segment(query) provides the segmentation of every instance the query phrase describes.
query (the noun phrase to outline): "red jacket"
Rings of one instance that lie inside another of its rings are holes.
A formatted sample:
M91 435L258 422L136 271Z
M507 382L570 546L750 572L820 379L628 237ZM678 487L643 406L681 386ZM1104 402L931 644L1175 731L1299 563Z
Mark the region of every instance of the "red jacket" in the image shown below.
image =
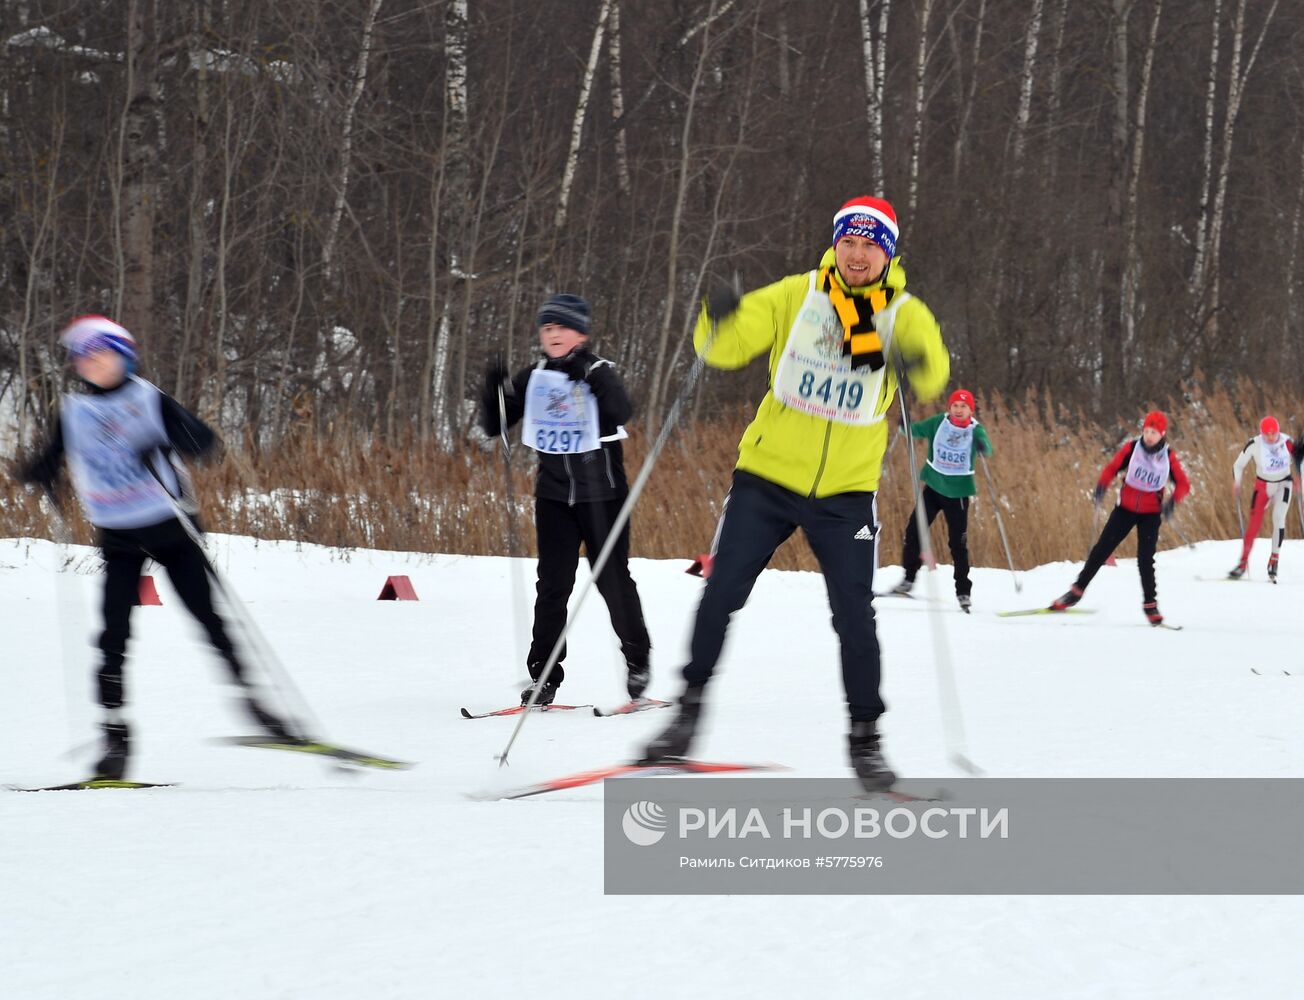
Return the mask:
M1144 492L1124 483L1121 490L1118 505L1135 513L1161 513L1164 491ZM1102 489L1107 489L1115 477L1121 473L1125 474L1135 448L1140 439L1133 439L1123 445L1102 471L1098 484ZM1170 447L1168 455L1170 466L1170 479L1175 485L1172 497L1174 504L1181 503L1190 491L1190 483L1175 452Z

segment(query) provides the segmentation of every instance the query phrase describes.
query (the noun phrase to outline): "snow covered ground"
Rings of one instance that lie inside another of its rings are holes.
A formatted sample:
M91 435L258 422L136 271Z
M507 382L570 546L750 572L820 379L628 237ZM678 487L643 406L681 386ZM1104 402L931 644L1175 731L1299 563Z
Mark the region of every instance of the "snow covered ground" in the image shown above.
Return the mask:
M1304 901L1288 897L604 897L600 785L518 802L473 802L464 795L622 760L665 719L658 713L600 720L580 713L531 716L504 772L495 763L515 719L462 720L459 707L486 710L514 703L521 683L510 560L363 552L216 537L217 560L285 662L331 739L420 763L412 772L344 774L295 755L213 745L208 738L246 730L229 705L216 663L161 576L163 606L138 609L128 687L137 738L133 778L182 784L154 791L0 795L0 993L6 1000L308 998L683 996L1298 997L1304 977ZM997 619L995 610L1042 605L1068 587L1075 568L1061 563L1027 573L1019 596L1007 571L977 570L973 617L942 604L968 728L970 756L993 776L1304 776L1304 658L1300 654L1304 543L1287 542L1279 587L1261 582L1266 540L1251 562L1259 582L1202 582L1234 563L1236 542L1160 554L1160 605L1182 633L1148 628L1132 561L1102 571L1084 603L1099 613L1068 618ZM701 757L783 761L798 775L844 776L844 718L835 646L820 576L768 571L735 623L713 694ZM98 582L85 549L75 572L54 573L59 549L46 541L0 540L4 697L0 712L0 783L48 784L81 778L90 752L68 759L64 751L94 734L89 692ZM889 760L909 777L947 778L926 603L878 601L889 712L883 723ZM655 644L653 695L672 697L701 582L682 573L688 561L634 563ZM561 700L614 706L622 700L621 664L596 593L575 630ZM410 575L420 603L376 602L388 574ZM949 596L949 568L941 568L937 589ZM900 578L883 569L880 590Z

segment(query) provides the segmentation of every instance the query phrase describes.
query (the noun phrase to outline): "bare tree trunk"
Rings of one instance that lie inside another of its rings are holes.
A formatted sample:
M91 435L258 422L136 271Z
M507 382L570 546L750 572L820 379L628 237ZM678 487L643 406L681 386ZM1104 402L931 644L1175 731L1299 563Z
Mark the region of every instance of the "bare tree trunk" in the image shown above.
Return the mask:
M1061 118L1062 81L1063 75L1062 61L1064 48L1064 38L1069 0L1061 0L1058 7L1054 32L1055 40L1048 87L1047 108L1047 120L1052 123L1059 123ZM1058 166L1058 143L1052 142L1047 144L1046 161L1046 190L1053 189Z
M1285 273L1286 307L1282 325L1280 350L1283 363L1289 366L1291 370L1298 370L1299 362L1304 359L1304 348L1300 344L1300 338L1296 331L1301 324L1298 318L1299 264L1299 254L1301 223L1304 212L1304 134L1301 134L1297 189L1290 227L1289 248Z
M341 128L341 144L339 174L336 184L335 200L322 252L322 263L326 284L331 282L334 251L345 203L351 170L351 155L356 108L365 89L374 27L383 0L371 0L364 24L360 49L353 75L353 83Z
M623 195L629 195L631 188L631 179L629 170L626 132L622 121L625 111L623 94L620 39L620 0L611 0L610 27L608 47L611 82L612 117L617 124L615 143L619 189Z
M229 228L232 200L232 181L237 169L238 152L234 147L235 119L239 112L233 106L230 86L225 89L225 112L223 150L222 192L220 200L216 267L217 317L213 338L213 376L211 383L213 394L213 410L221 421L227 388L227 334L229 317L227 268L229 251Z
M972 74L966 93L962 85L962 58L958 39L952 26L950 30L956 55L957 82L961 84L961 94L959 115L953 147L952 184L959 187L964 159L969 140L968 126L975 103L980 79L981 55L986 13L986 0L979 0L977 17L973 32Z
M1214 139L1216 119L1219 52L1221 32L1221 20L1222 0L1213 0L1213 11L1211 19L1211 48L1204 117L1204 136L1202 158L1202 177L1195 243L1195 251L1189 284L1193 304L1199 309L1204 284L1214 165Z
M913 221L918 197L919 165L923 139L923 122L926 93L925 85L928 56L927 35L933 0L922 0L915 73L915 91L913 108L914 116L910 155L907 210L907 218Z
M62 160L65 122L60 120L54 124L53 147L44 168L48 171L42 183L43 202L40 220L25 253L27 277L23 300L23 311L20 325L17 352L20 385L25 387L31 384L32 377L29 371L30 333L36 324L37 296L40 285L46 280L44 258L47 243L54 235L57 228L55 214L60 186L58 168ZM25 442L30 405L19 405L17 442ZM25 394L22 403L34 402L34 394Z
M1032 0L1032 6L1025 38L1023 66L1021 76L1020 95L1014 130L1013 159L1013 170L1016 178L1021 175L1030 117L1039 37L1043 14L1044 0Z
M1124 208L1126 195L1130 100L1129 67L1129 16L1134 0L1110 0L1110 31L1112 50L1112 97L1113 110L1109 162L1109 179L1104 230L1107 242L1119 247L1125 240ZM1105 255L1100 283L1100 397L1103 411L1108 415L1127 394L1126 345L1123 318L1123 290L1125 279L1124 253L1114 252Z
M656 359L652 373L652 381L648 396L647 423L649 434L656 434L659 423L661 398L669 376L665 370L670 332L673 320L678 276L679 235L688 192L692 159L691 148L691 135L699 89L706 68L710 46L709 21L714 19L716 0L711 0L711 8L707 26L704 31L685 110L680 142L680 158L676 196L672 211L669 239L666 251L666 281Z
M871 0L859 0L859 16L862 40L862 56L866 88L866 113L870 158L872 189L883 192L886 187L883 148L883 104L887 27L891 0L877 0L879 12L879 25L876 40L871 21Z
M1141 270L1141 261L1137 244L1137 235L1139 212L1139 182L1143 160L1149 94L1159 29L1163 7L1163 0L1155 0L1147 42L1133 119L1131 148L1129 158L1126 199L1124 207L1125 229L1125 262L1122 304L1125 341L1131 351L1137 343L1136 326Z
M121 125L120 154L122 165L122 268L118 310L120 321L142 342L148 342L151 334L154 290L154 218L159 195L155 92L157 61L154 0L129 0L127 11L127 104Z
M469 195L469 125L467 52L469 29L467 0L450 0L445 10L446 54L446 119L440 181L446 181L447 189L436 196L446 216L439 225L447 234L449 271L455 277L462 273L463 224ZM438 307L437 326L433 332L433 348L430 379L433 409L427 412L437 441L446 449L451 447L450 406L447 379L452 326L447 295ZM431 309L436 310L436 243L432 238Z
M193 125L193 149L191 163L191 187L188 208L188 264L185 309L182 321L182 336L173 388L173 395L182 395L188 383L191 365L190 355L200 322L204 284L206 240L205 230L208 147L211 112L210 108L207 45L206 39L211 28L209 0L196 0L192 10L192 21L188 49L196 73L195 88L196 113Z
M1207 314L1210 318L1209 335L1216 334L1220 304L1220 249L1226 202L1226 192L1230 173L1235 130L1247 82L1280 0L1273 1L1265 16L1259 35L1246 59L1243 72L1240 65L1244 44L1246 0L1239 0L1233 36L1233 52L1229 75L1228 105L1222 132L1222 146L1217 183L1210 218L1208 248L1206 259L1207 280L1205 285ZM1244 328L1238 328L1238 336L1244 337Z
M610 13L612 0L602 0L597 19L571 131L570 145L561 182L558 207L554 219L554 228L560 230L565 224L570 194L577 167L580 147L592 85L601 51L605 28Z

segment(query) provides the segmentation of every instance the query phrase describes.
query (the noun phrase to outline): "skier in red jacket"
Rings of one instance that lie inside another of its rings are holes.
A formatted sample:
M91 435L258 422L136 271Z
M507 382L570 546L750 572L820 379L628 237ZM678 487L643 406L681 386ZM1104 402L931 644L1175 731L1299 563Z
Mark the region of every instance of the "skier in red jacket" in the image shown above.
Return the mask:
M1164 622L1157 605L1154 557L1161 520L1167 520L1190 491L1189 481L1175 453L1169 448L1166 437L1167 419L1161 411L1151 411L1145 418L1141 437L1125 442L1102 472L1095 488L1095 499L1098 504L1117 475L1126 474L1117 505L1112 512L1073 586L1049 606L1053 611L1063 611L1077 604L1094 576L1135 526L1138 539L1137 563L1143 590L1143 611L1152 626ZM1164 491L1171 480L1175 485L1172 496L1164 500Z

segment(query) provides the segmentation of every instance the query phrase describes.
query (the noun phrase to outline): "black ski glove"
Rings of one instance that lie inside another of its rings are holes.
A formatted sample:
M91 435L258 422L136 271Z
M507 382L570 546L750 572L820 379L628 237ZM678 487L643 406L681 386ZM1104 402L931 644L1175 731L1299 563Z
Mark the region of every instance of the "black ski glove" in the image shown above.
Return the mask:
M1093 500L1095 504L1099 505L1102 501L1105 495L1106 489L1104 485L1098 483L1093 490Z
M1168 498L1163 502L1161 512L1163 521L1169 521L1173 517L1175 510L1175 503L1172 498Z
M557 370L564 372L571 381L580 382L586 379L588 372L588 365L586 360L576 351L555 362Z
M709 319L716 323L723 321L736 311L740 303L740 296L732 287L725 285L717 285L711 289L706 298L706 311Z

